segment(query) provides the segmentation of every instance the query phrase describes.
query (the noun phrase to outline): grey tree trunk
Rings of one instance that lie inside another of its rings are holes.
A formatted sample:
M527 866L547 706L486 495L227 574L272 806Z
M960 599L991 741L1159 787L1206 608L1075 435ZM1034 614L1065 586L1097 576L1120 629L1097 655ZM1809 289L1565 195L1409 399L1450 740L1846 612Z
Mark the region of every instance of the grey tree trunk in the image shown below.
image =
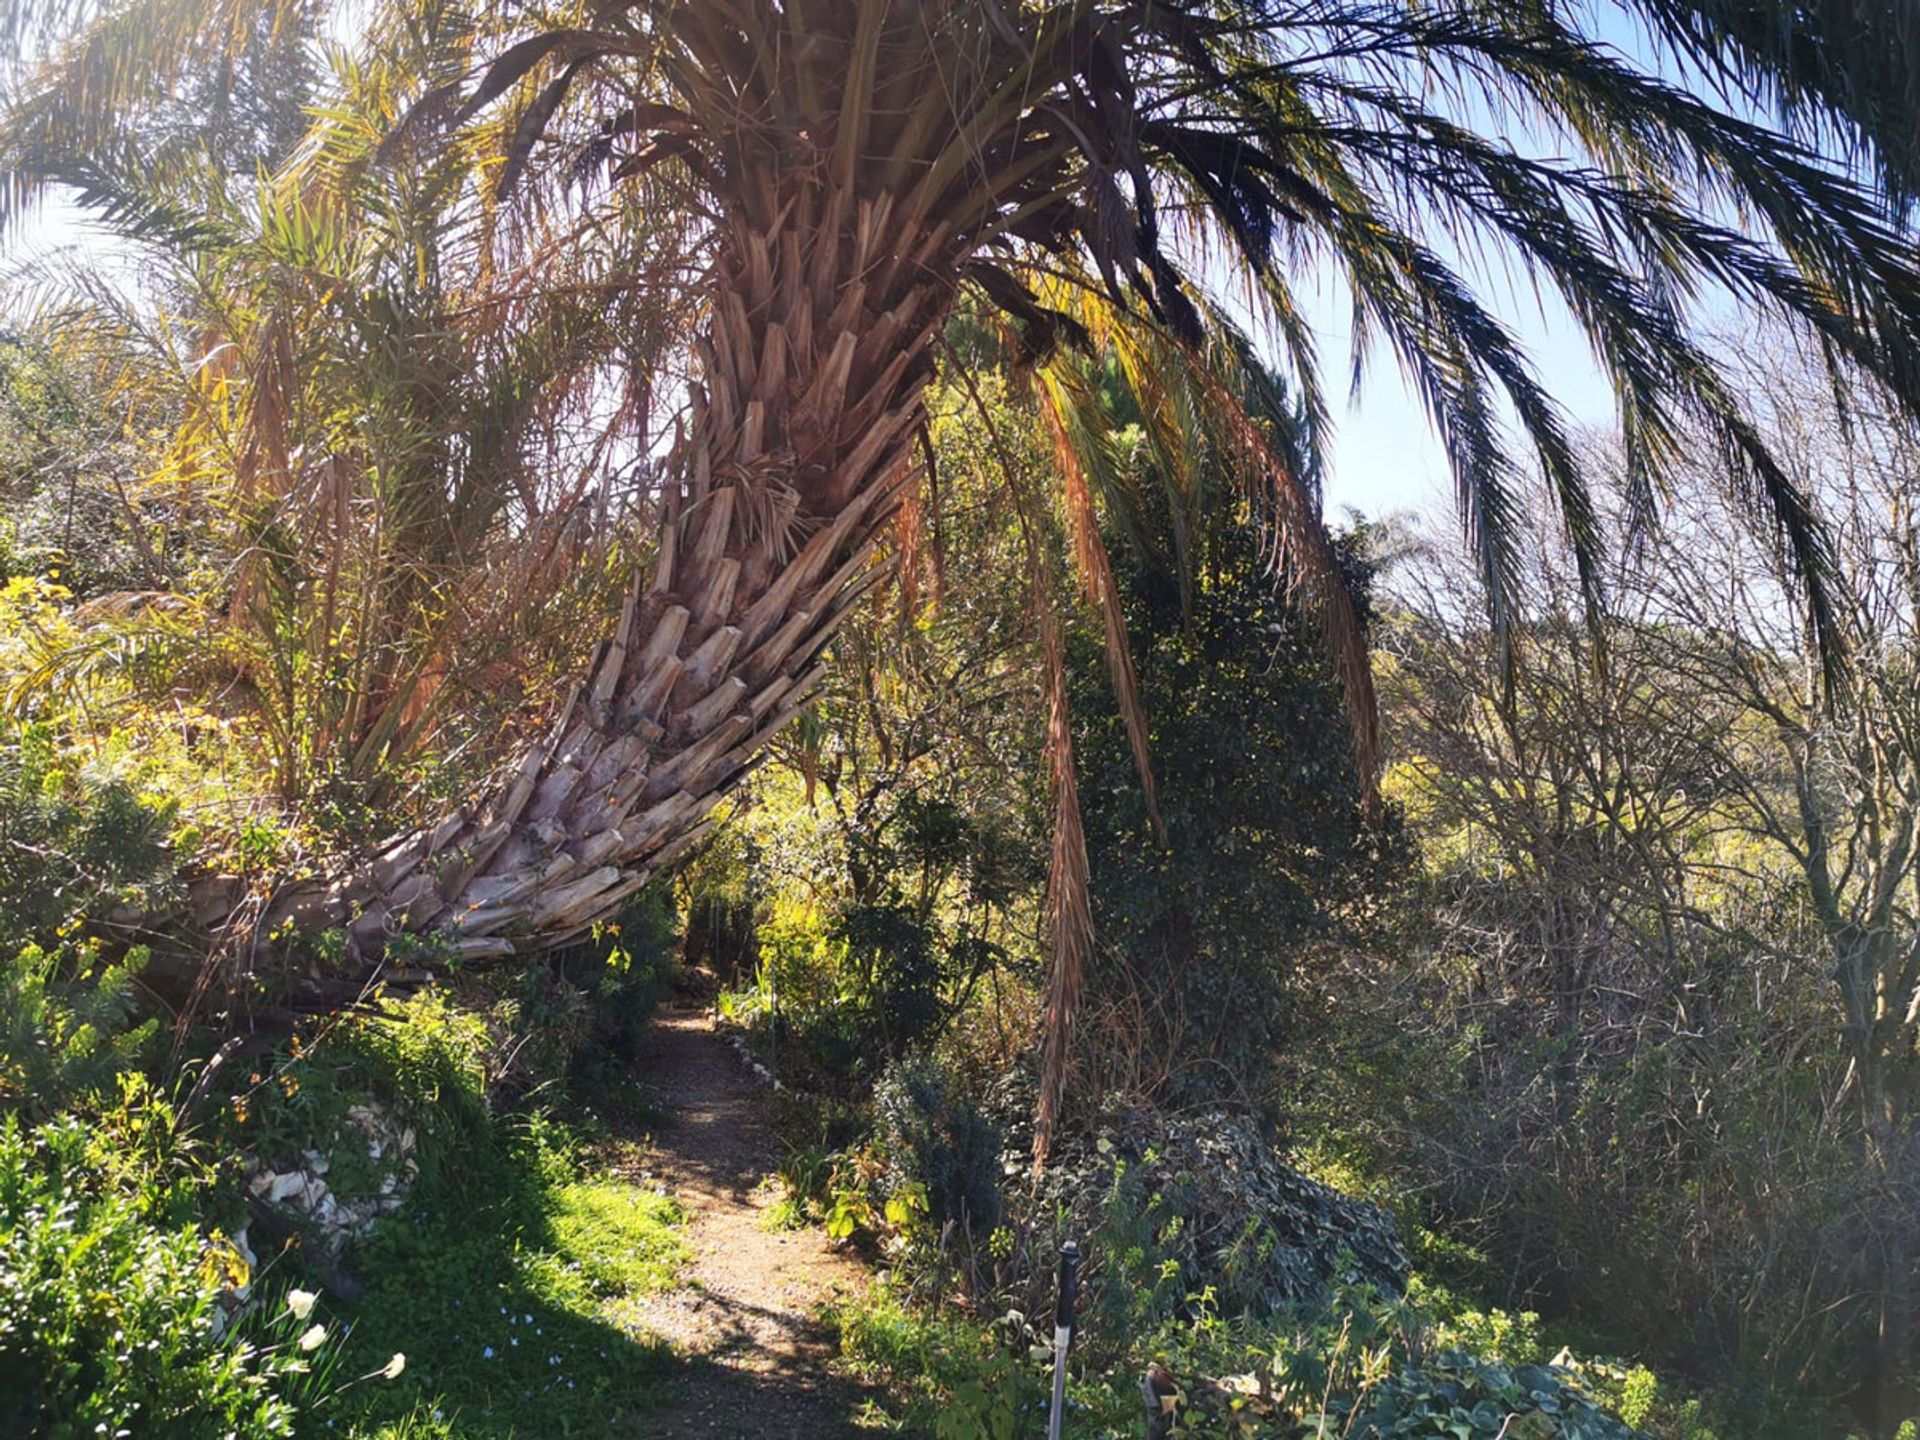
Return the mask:
M877 573L872 551L907 488L919 479L910 446L923 419L933 337L952 309L957 270L941 225L903 236L887 203L804 181L767 210L772 224L733 224L712 282L712 314L688 433L670 461L665 517L654 572L633 589L547 739L480 796L436 824L388 843L371 861L277 900L261 929L343 927L357 956L375 960L394 935L439 933L461 957L498 957L562 943L608 915L705 832L710 814L777 730L808 702L822 673L822 650Z

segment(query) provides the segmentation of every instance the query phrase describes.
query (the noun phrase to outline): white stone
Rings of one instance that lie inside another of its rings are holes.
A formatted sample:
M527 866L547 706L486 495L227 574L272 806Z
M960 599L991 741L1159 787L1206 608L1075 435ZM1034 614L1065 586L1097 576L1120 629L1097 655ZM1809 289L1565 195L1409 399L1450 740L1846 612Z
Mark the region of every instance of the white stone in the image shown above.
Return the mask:
M285 1203L304 1190L306 1183L306 1177L301 1171L291 1171L272 1176L267 1193L269 1200L274 1203Z
M302 1156L307 1170L316 1175L325 1175L330 1167L330 1162L327 1156L320 1151L309 1149L304 1151Z

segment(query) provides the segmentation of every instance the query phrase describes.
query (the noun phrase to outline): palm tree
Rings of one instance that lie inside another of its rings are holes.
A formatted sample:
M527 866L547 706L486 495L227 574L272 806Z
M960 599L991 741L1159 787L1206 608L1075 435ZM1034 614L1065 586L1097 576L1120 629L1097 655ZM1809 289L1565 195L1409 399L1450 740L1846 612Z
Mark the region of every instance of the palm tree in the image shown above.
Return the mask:
M1300 469L1237 412L1236 347L1216 342L1226 285L1256 313L1300 394L1306 454L1318 451L1329 411L1298 280L1318 267L1351 292L1356 355L1384 340L1427 409L1452 464L1461 519L1499 629L1516 616L1517 469L1545 472L1591 605L1599 607L1602 535L1568 421L1471 275L1484 257L1558 292L1616 387L1633 524L1651 527L1682 435L1709 434L1789 560L1829 657L1841 655L1826 547L1806 493L1770 450L1690 324L1708 290L1787 318L1842 372L1855 366L1919 403L1920 272L1893 218L1917 167L1897 108L1914 79L1898 61L1899 7L1620 0L1620 8L1736 102L1715 105L1596 39L1586 5L1547 0L603 0L507 43L471 84L432 89L397 124L385 158L483 133L500 137L496 186L474 204L554 208L571 180L638 186L700 227L702 316L650 574L631 589L546 738L472 803L275 902L279 918L342 927L369 958L396 932L438 932L462 956L504 956L576 935L698 839L714 806L813 691L835 628L877 572L869 562L916 486L924 393L963 294L995 307L1031 362L1088 333L1069 308L1149 329L1186 388L1225 415L1261 480L1274 547L1339 656L1363 743L1372 705L1361 637ZM257 6L136 0L94 21L23 90L8 148L19 181L121 99L160 89L196 55L261 32ZM1084 931L1070 765L1055 760L1063 831L1055 850L1056 943L1065 955ZM1876 169L1881 195L1793 135L1840 141ZM1056 1037L1072 1012L1073 966L1059 965L1051 1002ZM38 0L20 26L59 22L67 0ZM1781 129L1728 112L1777 105Z
M466 195L484 154L444 145L409 168L367 165L408 89L462 76L473 37L467 18L429 0L379 38L372 64L335 52L323 68L306 35L275 39L261 75L206 99L216 113L249 112L229 127L158 116L120 154L72 156L51 174L74 182L138 258L137 268L53 262L10 297L48 362L90 378L94 403L146 418L122 429L154 437L118 476L68 480L122 497L117 517L142 555L222 557L218 581L156 607L139 591L91 599L85 628L49 638L8 689L26 702L89 686L104 668L170 689L181 675L218 676L223 708L243 718L274 799L293 810L325 790L361 811L392 806L407 763L431 749L472 749L524 707L521 693L573 668L572 633L596 618L632 563L636 463L607 464L631 448L632 379L646 374L676 327L647 276L678 266L677 232L637 221L568 237L563 256L527 270L501 266ZM166 584L156 558L147 585Z

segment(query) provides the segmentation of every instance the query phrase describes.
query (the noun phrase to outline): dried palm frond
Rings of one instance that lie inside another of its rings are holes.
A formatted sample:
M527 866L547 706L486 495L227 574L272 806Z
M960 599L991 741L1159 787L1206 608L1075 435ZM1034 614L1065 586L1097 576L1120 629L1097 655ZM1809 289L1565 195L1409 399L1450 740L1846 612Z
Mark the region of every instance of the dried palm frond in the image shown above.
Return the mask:
M1149 819L1157 838L1165 839L1165 824L1159 810L1148 737L1148 719L1143 710L1127 627L1110 559L1102 538L1092 492L1079 458L1095 443L1089 435L1069 435L1085 413L1086 396L1077 396L1078 404L1067 404L1063 394L1072 380L1056 367L1039 373L1036 388L1052 439L1074 561L1089 607L1099 618L1109 676L1145 796Z
M1058 620L1049 611L1042 614L1041 629L1048 692L1047 753L1050 773L1053 826L1047 887L1047 924L1051 962L1047 979L1033 1161L1035 1171L1043 1170L1063 1103L1071 1038L1093 939L1088 860L1075 771L1063 647Z

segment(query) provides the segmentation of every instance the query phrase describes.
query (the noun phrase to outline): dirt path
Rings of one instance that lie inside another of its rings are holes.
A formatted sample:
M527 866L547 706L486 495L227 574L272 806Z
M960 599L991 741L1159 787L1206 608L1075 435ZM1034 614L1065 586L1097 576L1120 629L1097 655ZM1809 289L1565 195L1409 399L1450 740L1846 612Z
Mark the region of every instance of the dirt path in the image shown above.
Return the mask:
M705 1015L667 1012L649 1026L648 1059L640 1077L672 1118L646 1158L649 1167L688 1210L687 1238L694 1254L682 1288L650 1299L640 1314L642 1322L696 1362L672 1405L643 1419L640 1435L828 1440L871 1434L852 1419L861 1402L860 1391L827 1372L833 1346L812 1314L822 1300L859 1291L865 1274L856 1262L835 1252L818 1229L770 1232L761 1218L775 1196L765 1181L778 1165L781 1146L767 1118L767 1097Z

